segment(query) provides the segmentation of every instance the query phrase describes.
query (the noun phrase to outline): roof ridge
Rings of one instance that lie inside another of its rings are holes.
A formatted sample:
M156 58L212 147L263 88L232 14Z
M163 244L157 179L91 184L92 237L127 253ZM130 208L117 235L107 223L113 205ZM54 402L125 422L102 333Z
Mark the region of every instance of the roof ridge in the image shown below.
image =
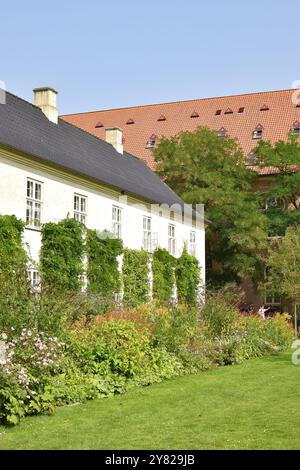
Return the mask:
M64 124L71 126L77 130L75 131L78 131L87 134L94 139L95 139L102 142L108 146L113 147L112 144L111 144L89 132L88 131L77 126L76 126L68 121L66 121L59 116L58 120L62 122ZM32 107L36 110L40 111L43 114L42 110L39 107L27 100L18 96L11 92L7 90L2 90L6 93L20 101ZM125 151L124 150L124 154L126 154L126 157L133 158L137 159L137 160L141 161L141 159L140 158ZM118 154L117 150L115 150Z
M66 121L60 117L59 116L59 121L60 121L64 124L71 126L76 129L76 130L88 135L93 138L97 140L102 142L108 146L115 148L114 147L114 146L106 141L106 140L100 138L86 130L79 127L73 124L68 121ZM133 158L134 158L140 161L142 160L138 157L125 151L124 152L123 154L119 153L116 149L114 149L117 154L124 157L124 154L126 157Z
M142 108L160 106L165 105L169 105L183 103L189 103L201 101L205 101L222 99L227 98L234 98L246 96L267 94L280 93L292 91L297 90L292 88L275 90L268 91L264 91L244 93L211 97L201 98L197 98L185 100L177 100L168 102L164 102L149 104L142 105L128 106L116 108L105 109L90 111L74 113L66 114L61 115L60 118L79 115L89 114L93 114L107 112L112 111L127 110Z
M43 111L37 106L33 103L5 89L2 89L5 93L20 101L21 101L26 104L29 105L35 109L39 110L41 112Z

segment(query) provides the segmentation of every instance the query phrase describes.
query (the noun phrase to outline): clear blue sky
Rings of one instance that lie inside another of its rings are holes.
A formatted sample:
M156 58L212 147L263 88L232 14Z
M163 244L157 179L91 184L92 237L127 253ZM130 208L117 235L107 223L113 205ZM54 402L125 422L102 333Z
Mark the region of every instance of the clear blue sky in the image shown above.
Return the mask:
M5 81L9 90L27 99L32 100L32 88L49 84L59 91L59 106L61 114L67 113L151 103L275 89L289 88L294 80L300 79L300 63L299 30L300 0L253 0L249 1L227 0L202 1L198 0L52 0L48 2L33 0L21 1L11 0L1 4L1 80Z

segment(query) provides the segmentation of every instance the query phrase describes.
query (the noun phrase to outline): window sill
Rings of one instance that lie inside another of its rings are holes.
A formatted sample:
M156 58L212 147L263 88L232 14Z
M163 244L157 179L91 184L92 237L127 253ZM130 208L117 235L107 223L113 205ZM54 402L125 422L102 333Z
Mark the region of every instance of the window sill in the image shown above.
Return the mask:
M42 228L41 230L41 227L25 226L25 230L27 230L37 232L41 232Z

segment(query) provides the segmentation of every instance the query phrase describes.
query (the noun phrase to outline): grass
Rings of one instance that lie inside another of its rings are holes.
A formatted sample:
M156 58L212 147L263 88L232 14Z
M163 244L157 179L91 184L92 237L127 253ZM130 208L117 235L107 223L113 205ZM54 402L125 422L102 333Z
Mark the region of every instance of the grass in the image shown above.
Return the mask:
M15 428L0 428L0 449L146 449L184 449L188 450L203 449L299 449L300 407L300 367L292 366L289 353L280 356L250 361L240 366L222 368L207 373L179 378L144 389L135 389L126 395L109 399L90 402L84 405L61 408L52 416L47 416L28 418Z

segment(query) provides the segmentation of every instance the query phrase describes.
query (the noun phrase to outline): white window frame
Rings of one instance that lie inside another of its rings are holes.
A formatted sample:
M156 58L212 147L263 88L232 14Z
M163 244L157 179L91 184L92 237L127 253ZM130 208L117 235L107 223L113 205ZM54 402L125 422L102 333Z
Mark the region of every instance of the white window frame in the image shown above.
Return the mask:
M87 221L87 211L88 197L78 193L74 193L73 202L74 215L74 219L84 225L86 225Z
M173 224L168 224L168 250L171 255L175 256L176 254L177 249L176 236L176 226Z
M114 205L113 204L112 211L112 233L119 239L123 238L122 237L122 208L118 206Z
M196 255L196 231L192 230L190 232L189 249L189 251L190 255L195 257Z
M261 129L257 130L253 131L253 132L252 136L253 140L262 140L263 138L263 130L259 130Z
M31 178L27 178L26 183L26 226L34 228L40 228L42 219L43 194L43 183L39 181L35 180Z
M34 268L29 268L27 271L28 277L29 283L30 281L31 288L33 292L38 292L40 291L41 283L41 279L40 274L38 270Z
M143 241L142 246L145 251L150 252L152 251L152 218L148 216L144 215L143 218Z

